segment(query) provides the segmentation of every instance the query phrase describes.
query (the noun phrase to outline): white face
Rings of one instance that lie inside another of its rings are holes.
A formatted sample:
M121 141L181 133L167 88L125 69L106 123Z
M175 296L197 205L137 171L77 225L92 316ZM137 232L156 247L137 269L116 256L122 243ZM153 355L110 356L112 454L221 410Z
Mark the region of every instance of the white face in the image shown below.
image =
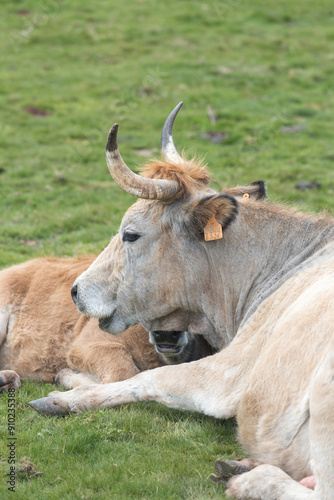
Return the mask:
M85 273L76 280L77 292L76 305L83 314L100 318L100 327L111 333L120 333L133 324L140 323L148 330L168 330L187 331L190 326L190 318L200 320L201 313L197 305L197 297L201 295L201 290L207 290L209 285L209 275L203 244L196 236L190 236L187 232L182 207L172 206L159 210L154 202L140 200L131 207L124 216L119 233Z

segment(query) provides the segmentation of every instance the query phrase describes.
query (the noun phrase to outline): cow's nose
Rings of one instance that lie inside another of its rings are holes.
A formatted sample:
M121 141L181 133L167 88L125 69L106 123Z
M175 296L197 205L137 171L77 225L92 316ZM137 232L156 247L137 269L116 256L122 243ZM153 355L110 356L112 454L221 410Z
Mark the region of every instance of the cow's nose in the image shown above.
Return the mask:
M154 331L153 334L154 338L157 343L160 341L161 341L162 337L162 332L158 331Z
M77 285L74 285L71 290L71 295L73 300L75 304L77 303L78 289Z
M172 339L176 342L179 340L180 336L180 333L182 332L176 331L171 333L173 334L171 335Z

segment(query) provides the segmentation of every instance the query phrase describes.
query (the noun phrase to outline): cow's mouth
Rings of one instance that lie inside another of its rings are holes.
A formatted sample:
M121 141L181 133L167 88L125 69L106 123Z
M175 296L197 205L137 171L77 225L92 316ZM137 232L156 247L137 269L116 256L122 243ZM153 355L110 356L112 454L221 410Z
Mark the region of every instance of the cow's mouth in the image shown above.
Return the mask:
M157 352L165 356L178 356L183 350L188 341L188 333L181 331L164 331L161 330L157 331L153 331L149 333L149 339L151 344L153 344Z
M179 346L164 344L156 344L155 346L157 351L162 354L179 354L183 348L185 346Z

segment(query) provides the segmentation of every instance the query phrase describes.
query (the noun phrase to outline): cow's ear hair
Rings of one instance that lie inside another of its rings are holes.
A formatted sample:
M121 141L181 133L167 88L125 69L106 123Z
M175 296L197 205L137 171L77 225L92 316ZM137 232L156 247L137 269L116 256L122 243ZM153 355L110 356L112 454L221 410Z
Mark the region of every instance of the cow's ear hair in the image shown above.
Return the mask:
M234 197L226 194L219 194L217 195L210 195L198 201L191 206L189 211L190 221L189 219L190 230L198 236L203 237L204 229L210 218L215 218L222 226L223 231L228 227L235 218L238 212L238 202Z
M251 183L251 184L244 186L237 186L233 188L228 188L223 190L222 193L231 195L237 197L249 197L249 198L257 201L262 200L267 197L266 190L265 181L260 180Z

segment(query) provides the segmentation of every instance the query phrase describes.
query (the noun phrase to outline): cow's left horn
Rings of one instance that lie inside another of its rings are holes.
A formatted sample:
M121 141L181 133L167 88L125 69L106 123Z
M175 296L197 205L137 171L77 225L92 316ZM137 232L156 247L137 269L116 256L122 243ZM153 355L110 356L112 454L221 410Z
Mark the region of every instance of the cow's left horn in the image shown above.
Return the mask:
M123 160L119 152L117 144L117 138L118 124L115 124L111 129L108 136L106 147L106 161L111 175L117 184L126 192L139 198L150 199L167 200L175 196L179 189L179 184L175 181L163 179L152 179L143 177L132 172Z
M184 161L177 151L174 144L172 133L173 126L176 116L183 104L182 100L173 110L168 117L164 125L161 136L161 147L162 155L165 161L169 161L175 164L180 164Z

